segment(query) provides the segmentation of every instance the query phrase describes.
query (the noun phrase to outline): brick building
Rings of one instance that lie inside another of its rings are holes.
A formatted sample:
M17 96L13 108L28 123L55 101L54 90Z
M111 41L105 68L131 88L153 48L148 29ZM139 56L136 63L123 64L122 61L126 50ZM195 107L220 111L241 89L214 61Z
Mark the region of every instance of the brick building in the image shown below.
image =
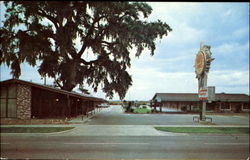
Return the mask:
M99 104L106 102L107 101L103 99L81 94L76 92L70 92L66 91L56 88L25 81L16 79L12 79L0 82L1 96L1 118L16 118L21 119L40 118L73 117L78 115L85 114L90 111L95 109L95 107Z

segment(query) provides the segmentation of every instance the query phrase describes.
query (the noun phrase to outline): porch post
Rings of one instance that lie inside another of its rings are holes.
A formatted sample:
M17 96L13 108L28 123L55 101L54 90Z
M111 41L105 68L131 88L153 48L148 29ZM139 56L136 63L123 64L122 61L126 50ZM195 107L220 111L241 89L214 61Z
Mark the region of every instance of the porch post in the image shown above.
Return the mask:
M67 103L68 113L67 113L70 118L71 116L71 112L70 99L68 94L67 97Z

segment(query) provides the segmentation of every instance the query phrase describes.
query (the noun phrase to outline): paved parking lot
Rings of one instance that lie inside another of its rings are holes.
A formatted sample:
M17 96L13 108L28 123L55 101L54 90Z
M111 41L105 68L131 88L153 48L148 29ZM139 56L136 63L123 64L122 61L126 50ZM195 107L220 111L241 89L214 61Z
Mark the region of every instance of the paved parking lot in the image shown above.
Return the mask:
M193 122L193 116L198 116L198 114L132 114L124 113L124 112L121 106L111 106L108 108L104 108L101 112L97 112L95 116L89 120L86 124L93 125L199 125L199 123L195 122ZM217 125L249 125L249 116L231 115L207 115L212 118L212 122L216 124Z

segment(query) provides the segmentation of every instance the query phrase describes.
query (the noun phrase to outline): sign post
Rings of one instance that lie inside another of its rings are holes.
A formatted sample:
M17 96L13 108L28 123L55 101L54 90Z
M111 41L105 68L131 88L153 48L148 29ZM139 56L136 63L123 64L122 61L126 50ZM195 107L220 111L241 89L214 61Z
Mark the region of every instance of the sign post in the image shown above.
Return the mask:
M198 80L198 91L199 99L202 103L202 107L200 116L200 120L205 120L206 107L206 103L208 99L208 94L207 81L208 75L207 77L210 67L211 61L212 61L215 59L211 57L212 54L210 50L210 46L204 45L200 47L200 49L196 55L195 64L195 69L196 77Z

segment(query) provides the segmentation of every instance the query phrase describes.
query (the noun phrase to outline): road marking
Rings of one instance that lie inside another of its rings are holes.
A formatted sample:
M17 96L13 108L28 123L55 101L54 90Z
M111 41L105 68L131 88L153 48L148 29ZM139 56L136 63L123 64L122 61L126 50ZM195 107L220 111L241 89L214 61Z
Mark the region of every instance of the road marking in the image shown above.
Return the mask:
M203 144L214 145L249 145L249 143L205 143Z
M66 144L71 144L75 145L73 144L80 145L121 145L119 144L123 145L121 144L132 145L147 145L150 143L63 143Z

